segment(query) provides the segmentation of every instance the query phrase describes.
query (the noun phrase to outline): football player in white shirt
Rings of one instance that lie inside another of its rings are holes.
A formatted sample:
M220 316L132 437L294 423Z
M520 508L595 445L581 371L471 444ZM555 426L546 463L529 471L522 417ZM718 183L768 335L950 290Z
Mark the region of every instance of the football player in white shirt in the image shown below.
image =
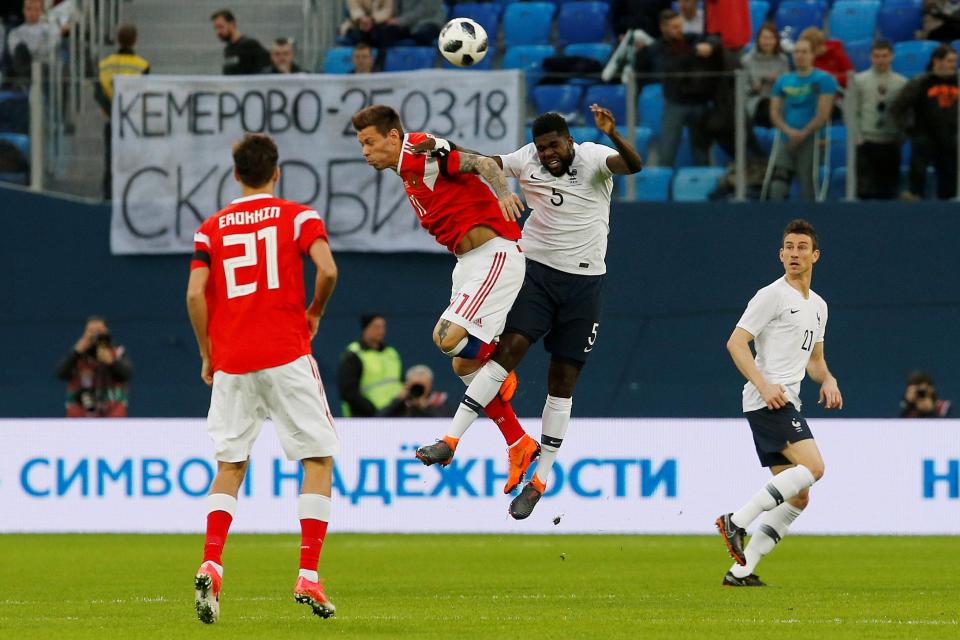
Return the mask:
M542 415L541 452L534 475L510 504L509 513L515 519L527 519L547 487L551 470L569 424L573 391L581 370L596 343L602 308L606 268L605 264L613 174L633 174L641 170L641 159L635 148L617 132L613 112L595 104L590 106L597 126L612 141L616 149L591 142L575 143L564 118L555 112L541 115L532 123L533 142L508 155L492 157L508 177L517 178L531 212L526 222L520 244L527 258L525 281L512 307L492 359L481 368L471 382L447 433L459 439L499 389L507 375L517 367L531 345L542 338L551 358L548 374L548 393Z
M727 342L727 347L736 366L748 381L743 390L743 410L751 428L761 466L769 467L775 477L737 511L717 517L716 525L735 563L722 580L724 586L765 586L754 572L757 565L786 534L789 527L809 502L809 488L824 474L824 463L813 436L800 410L799 390L805 372L820 385L819 402L827 409L842 409L843 401L836 379L827 368L823 343L827 318L827 304L811 288L813 266L820 258L816 232L809 222L798 218L785 227L779 254L786 276L757 291ZM746 527L763 513L761 520L747 547L743 548ZM752 340L756 350L755 359L748 345Z

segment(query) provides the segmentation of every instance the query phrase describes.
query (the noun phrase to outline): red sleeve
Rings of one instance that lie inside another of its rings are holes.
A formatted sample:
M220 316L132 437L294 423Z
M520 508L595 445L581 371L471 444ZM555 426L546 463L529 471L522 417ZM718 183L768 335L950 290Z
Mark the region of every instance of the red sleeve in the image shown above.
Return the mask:
M294 221L294 237L302 253L308 253L310 247L315 240L322 239L328 242L328 236L323 221L316 210L306 209L297 214Z
M453 150L445 159L445 170L448 175L455 175L460 173L461 163L461 155L459 150Z
M209 233L210 229L210 225L205 222L200 227L194 236L194 251L190 265L191 270L204 267L209 268L211 265L211 241Z

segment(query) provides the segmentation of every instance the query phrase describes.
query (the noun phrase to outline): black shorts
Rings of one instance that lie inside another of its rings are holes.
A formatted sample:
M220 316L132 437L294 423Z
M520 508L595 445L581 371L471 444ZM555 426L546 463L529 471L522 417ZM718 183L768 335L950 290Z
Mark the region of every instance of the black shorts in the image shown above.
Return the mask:
M524 336L533 344L545 335L544 346L553 358L569 361L582 366L595 346L602 310L605 285L605 275L582 275L566 273L527 258L523 285L506 320L504 333L515 333Z
M757 454L762 466L766 467L793 464L781 453L788 444L808 439L813 439L813 435L805 419L791 402L779 410L772 410L765 408L743 413L750 424Z

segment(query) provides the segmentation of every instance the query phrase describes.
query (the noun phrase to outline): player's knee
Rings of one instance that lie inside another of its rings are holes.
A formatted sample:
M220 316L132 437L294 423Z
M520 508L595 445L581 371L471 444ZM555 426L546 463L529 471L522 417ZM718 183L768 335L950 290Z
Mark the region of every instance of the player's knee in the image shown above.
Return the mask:
M808 506L809 502L809 490L802 491L792 498L789 501L791 505L800 510L804 510Z
M821 460L814 463L807 464L805 465L814 477L817 482L823 477L825 470L824 464L822 460Z
M454 373L458 376L465 376L475 372L480 368L481 363L475 360L470 360L458 357L454 357L451 362Z
M559 380L551 380L548 384L548 391L549 395L559 398L571 398L573 394L575 384L575 380L565 379Z
M442 336L435 334L434 341L438 348L447 355L456 354L462 347L461 343L467 339L462 335L457 334L452 336L449 334Z

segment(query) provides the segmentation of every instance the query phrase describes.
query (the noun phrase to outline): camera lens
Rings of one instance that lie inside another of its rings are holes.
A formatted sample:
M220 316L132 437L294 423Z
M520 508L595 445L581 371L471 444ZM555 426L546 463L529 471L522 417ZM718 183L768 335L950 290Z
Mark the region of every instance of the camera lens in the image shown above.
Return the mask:
M408 393L409 397L413 398L417 398L423 396L426 390L424 385L418 383L410 386Z
M929 391L926 387L922 387L917 389L915 394L918 399L926 398L928 394Z

